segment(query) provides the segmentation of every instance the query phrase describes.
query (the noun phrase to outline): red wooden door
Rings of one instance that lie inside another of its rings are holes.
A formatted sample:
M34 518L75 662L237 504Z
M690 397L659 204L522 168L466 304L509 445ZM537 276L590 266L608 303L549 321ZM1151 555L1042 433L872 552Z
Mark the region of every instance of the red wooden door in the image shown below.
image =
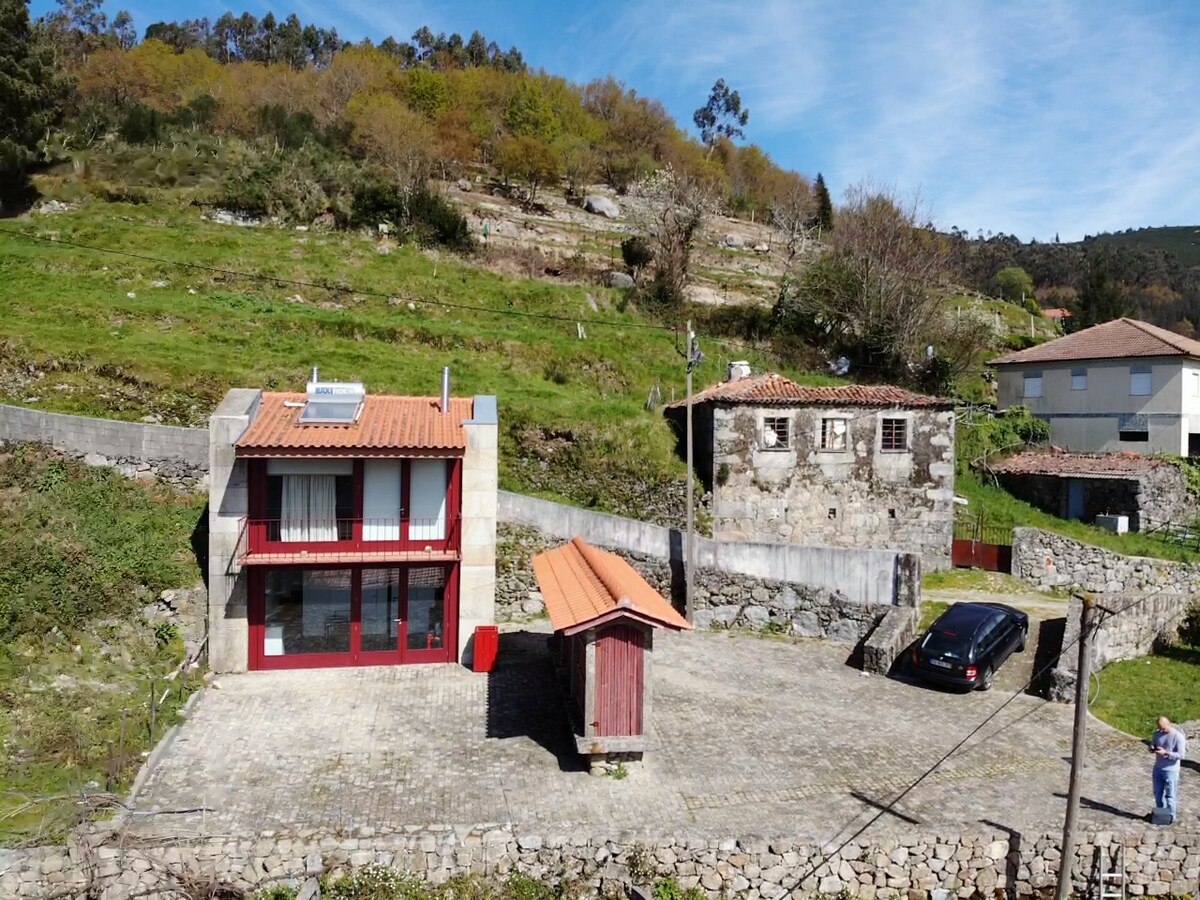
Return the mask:
M642 707L644 684L643 668L644 656L644 634L639 628L624 623L603 628L596 637L595 729L598 736L615 736L638 735L643 734Z

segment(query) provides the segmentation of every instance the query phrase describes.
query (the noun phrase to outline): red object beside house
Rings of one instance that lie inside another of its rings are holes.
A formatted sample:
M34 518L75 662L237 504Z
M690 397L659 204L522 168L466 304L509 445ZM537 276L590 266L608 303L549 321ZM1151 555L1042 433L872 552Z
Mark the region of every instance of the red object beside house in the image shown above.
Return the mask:
M472 670L478 673L488 673L493 670L498 651L498 626L479 625L475 628L473 645Z

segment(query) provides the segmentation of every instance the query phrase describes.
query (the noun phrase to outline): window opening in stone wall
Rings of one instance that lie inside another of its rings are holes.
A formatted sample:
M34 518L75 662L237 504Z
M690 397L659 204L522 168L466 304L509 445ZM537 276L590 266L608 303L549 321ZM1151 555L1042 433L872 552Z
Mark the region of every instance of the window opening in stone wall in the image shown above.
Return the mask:
M1119 440L1125 442L1148 442L1149 438L1148 431L1119 431Z
M1040 373L1034 374L1027 373L1024 377L1023 382L1023 398L1041 398L1043 395L1043 381Z
M763 431L763 449L785 450L790 447L790 419L783 417L764 418Z
M888 519L896 519L896 508L888 508Z
M846 418L823 418L821 422L821 435L820 446L822 450L831 451L842 451L846 450L847 422Z
M828 508L827 518L832 520L837 518L837 512L836 508Z
M907 450L907 420L896 418L883 418L881 424L881 450L887 452L898 452Z
M1085 391L1087 388L1087 368L1075 368L1071 370L1071 391Z

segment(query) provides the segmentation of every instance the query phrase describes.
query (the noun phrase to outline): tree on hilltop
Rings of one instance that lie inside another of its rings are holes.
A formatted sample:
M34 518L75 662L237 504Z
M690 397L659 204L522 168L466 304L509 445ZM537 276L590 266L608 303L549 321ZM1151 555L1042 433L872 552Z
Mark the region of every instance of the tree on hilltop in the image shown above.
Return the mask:
M831 231L834 226L834 218L832 201L822 173L818 173L813 186L813 214L809 224L823 232Z
M749 118L749 109L743 109L739 92L730 88L723 79L718 79L714 84L709 97L705 105L695 110L693 120L700 133L701 140L709 149L710 155L719 138L731 139L744 137L744 128Z

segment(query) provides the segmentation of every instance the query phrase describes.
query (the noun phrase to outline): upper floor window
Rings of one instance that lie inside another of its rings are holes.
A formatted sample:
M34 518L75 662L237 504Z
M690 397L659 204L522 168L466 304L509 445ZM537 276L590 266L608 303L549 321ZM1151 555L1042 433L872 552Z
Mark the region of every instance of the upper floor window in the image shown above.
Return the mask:
M1147 365L1132 365L1130 369L1130 396L1147 396L1152 394L1152 380L1151 367Z
M1043 381L1042 374L1039 370L1038 372L1027 372L1024 374L1023 387L1023 398L1041 398L1043 395Z
M843 418L822 418L821 424L820 449L827 451L846 451L847 439L847 420Z
M1200 372L1194 371L1190 373L1191 385L1191 396L1196 397L1200 397Z
M881 450L885 452L893 452L906 451L908 447L908 420L901 418L882 418L881 423Z
M762 444L763 448L773 450L790 449L790 419L785 417L765 418L763 423Z
M272 539L287 541L332 541L349 539L354 511L352 462L343 461L270 460L268 464L266 490L267 516L271 521Z
M1088 374L1086 366L1083 368L1073 368L1071 371L1071 391L1083 391L1087 389L1087 378Z

